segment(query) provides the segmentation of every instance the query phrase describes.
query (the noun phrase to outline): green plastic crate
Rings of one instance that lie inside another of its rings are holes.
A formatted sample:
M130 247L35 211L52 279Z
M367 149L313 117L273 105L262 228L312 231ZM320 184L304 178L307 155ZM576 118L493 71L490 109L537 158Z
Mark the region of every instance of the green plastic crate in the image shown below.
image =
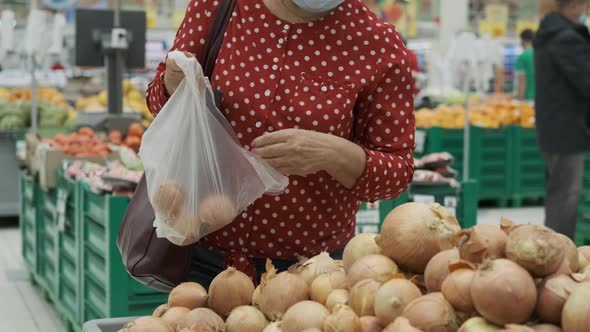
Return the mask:
M81 310L82 306L81 261L81 229L79 220L80 218L80 183L64 176L63 171L59 170L57 177L57 209L56 218L58 219L57 226L58 234L57 238L58 254L58 278L57 307L69 329L78 330L83 322Z
M34 275L37 271L37 233L36 229L37 215L36 217L37 211L36 203L37 197L35 189L35 185L33 176L29 175L24 171L21 171L19 176L20 194L19 192L20 202L20 207L19 220L21 235L21 253L25 264L30 273Z
M590 245L590 224L578 223L576 230L575 241L577 246L585 246Z
M37 182L35 182L40 199L37 202L37 209L41 212L37 214L37 229L38 235L37 237L38 243L37 247L38 251L38 281L44 291L51 301L55 302L57 294L58 278L58 262L57 239L58 231L57 233L56 204L56 193L53 191L43 191Z
M129 202L129 198L95 193L84 182L80 186L80 202L81 212L80 217L82 241L82 322L96 319L118 317L149 315L157 306L167 301L167 294L145 287L130 277L126 271L116 244L116 240L119 227Z
M510 129L512 133L512 140L514 144L512 165L514 166L513 171L513 178L512 199L515 206L520 206L523 199L542 199L545 195L545 161L537 143L536 128L525 128L518 126L511 126Z

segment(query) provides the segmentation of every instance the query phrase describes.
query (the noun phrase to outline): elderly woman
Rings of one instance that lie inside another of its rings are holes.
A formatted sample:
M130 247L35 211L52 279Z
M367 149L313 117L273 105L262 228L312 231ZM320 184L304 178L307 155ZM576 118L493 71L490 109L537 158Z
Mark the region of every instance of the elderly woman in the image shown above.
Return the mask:
M338 257L346 243L355 235L355 218L361 201L392 200L405 190L413 176L413 155L415 124L413 113L414 84L408 55L401 38L393 26L382 21L358 0L237 0L211 80L213 87L224 92L223 111L245 149L250 149L279 171L290 177L290 185L281 196L260 198L227 227L204 238L195 247L191 279L206 286L225 266L234 266L253 277L263 271L265 258L270 258L282 270L302 256L310 257L326 250ZM220 0L191 0L172 49L185 51L202 60L209 29ZM149 86L146 99L152 112L157 114L184 78L175 63L169 60L159 66L156 78Z

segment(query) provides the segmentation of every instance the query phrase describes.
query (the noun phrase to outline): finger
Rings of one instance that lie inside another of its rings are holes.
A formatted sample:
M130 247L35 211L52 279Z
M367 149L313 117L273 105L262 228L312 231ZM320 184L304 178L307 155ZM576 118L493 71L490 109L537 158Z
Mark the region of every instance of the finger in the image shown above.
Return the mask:
M283 143L280 143L272 145L268 145L258 148L256 148L252 151L264 159L272 159L282 157L287 155L288 151L287 144Z
M266 133L259 137L255 139L252 143L252 147L256 148L260 148L265 146L288 142L287 141L289 137L290 133L284 129L280 131L270 133Z

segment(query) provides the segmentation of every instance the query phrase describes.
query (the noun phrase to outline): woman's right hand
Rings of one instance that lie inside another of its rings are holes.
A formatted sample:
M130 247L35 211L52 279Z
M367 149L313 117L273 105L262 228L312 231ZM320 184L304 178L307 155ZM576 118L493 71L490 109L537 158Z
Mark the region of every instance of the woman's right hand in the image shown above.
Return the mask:
M164 76L164 84L167 92L169 96L172 96L184 78L184 74L181 69L176 63L173 59L168 58L166 61L166 70ZM194 57L194 54L184 51L183 52L188 58Z

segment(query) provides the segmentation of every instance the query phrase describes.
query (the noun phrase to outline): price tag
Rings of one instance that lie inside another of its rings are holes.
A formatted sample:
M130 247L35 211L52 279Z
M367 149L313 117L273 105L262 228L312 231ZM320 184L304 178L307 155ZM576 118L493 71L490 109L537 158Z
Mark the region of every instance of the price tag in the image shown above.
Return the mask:
M425 144L426 138L426 131L418 129L415 133L415 141L416 147L415 152L418 153L424 153Z
M431 195L413 195L413 201L417 203L430 204L435 203L435 197Z
M58 189L57 196L56 212L58 220L58 230L62 232L65 231L66 223L66 208L68 196L67 192L61 189Z

